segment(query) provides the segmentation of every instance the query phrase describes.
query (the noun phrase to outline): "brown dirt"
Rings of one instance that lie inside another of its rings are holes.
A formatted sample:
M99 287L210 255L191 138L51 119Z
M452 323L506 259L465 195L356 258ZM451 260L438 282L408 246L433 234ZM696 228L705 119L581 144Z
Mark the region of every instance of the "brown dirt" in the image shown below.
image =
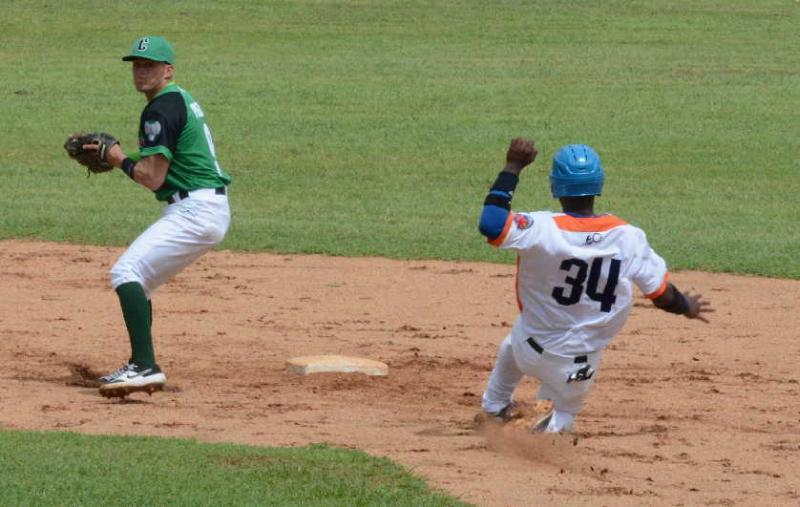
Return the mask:
M653 310L645 300L637 300L627 327L606 352L596 385L571 437L476 431L471 424L498 345L516 316L512 265L406 261L212 252L158 291L154 297L156 354L169 379L168 391L150 396L136 393L125 402L104 399L84 380L122 365L129 350L116 297L109 287L107 273L121 249L7 240L0 243L2 261L0 426L8 428L170 436L271 446L295 446L323 442L392 458L427 478L432 485L478 505L798 505L800 494L796 457L800 451L799 374L797 368L800 282L693 272L672 273L678 287L699 289L717 309L709 325ZM287 358L313 354L345 354L380 360L391 366L388 378L352 374L326 374L304 377L286 371ZM535 381L525 380L517 394L530 398L536 393Z

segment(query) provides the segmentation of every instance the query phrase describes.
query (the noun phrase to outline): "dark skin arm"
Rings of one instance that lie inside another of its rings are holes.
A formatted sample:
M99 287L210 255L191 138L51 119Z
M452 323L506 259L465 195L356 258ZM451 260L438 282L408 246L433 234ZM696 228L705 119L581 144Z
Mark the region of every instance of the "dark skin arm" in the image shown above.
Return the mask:
M688 304L688 309L684 316L691 319L697 319L709 324L709 322L703 314L714 312L710 305L709 301L702 300L702 295L698 294L693 295L688 293L685 294ZM659 308L663 309L671 307L679 296L679 291L673 284L669 283L663 294L653 300L654 305Z

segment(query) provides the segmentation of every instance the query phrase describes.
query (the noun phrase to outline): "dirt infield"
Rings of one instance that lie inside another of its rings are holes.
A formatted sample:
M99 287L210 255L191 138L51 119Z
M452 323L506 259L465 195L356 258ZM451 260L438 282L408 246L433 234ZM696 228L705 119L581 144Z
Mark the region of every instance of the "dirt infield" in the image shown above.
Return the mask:
M156 354L169 379L168 391L150 396L139 394L122 403L100 397L83 379L118 368L130 352L117 299L108 286L108 270L122 249L30 242L0 241L2 298L0 302L0 426L10 428L170 436L271 446L298 446L319 441L390 457L429 479L431 484L477 505L798 505L800 477L795 461L800 449L799 282L690 272L672 273L677 286L702 291L717 309L709 325L653 310L645 299L637 300L628 324L606 353L592 393L571 437L476 431L471 424L499 343L516 316L513 265L406 261L213 252L157 292L153 300ZM390 365L388 378L352 374L320 374L303 378L285 369L289 357L313 354L346 354L380 360ZM518 395L532 398L537 385L526 379Z

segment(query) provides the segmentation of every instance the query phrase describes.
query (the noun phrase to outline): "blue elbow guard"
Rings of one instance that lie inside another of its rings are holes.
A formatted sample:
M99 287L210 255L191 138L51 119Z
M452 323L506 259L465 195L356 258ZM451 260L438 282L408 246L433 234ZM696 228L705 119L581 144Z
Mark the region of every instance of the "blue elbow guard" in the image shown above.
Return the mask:
M481 234L491 239L498 237L502 232L508 218L509 210L492 204L486 204L483 209L478 227Z
M510 205L514 191L518 182L518 175L512 174L501 170L484 202L483 210L478 227L480 232L490 240L498 237L502 233L509 215L511 207Z

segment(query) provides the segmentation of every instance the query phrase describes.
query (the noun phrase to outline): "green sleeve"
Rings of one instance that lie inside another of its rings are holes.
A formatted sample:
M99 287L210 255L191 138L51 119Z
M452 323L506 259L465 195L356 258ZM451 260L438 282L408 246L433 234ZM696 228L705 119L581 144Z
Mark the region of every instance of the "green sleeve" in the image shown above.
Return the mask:
M162 145L157 145L157 146L142 148L139 153L140 153L140 157L146 157L154 155L159 154L163 155L168 161L172 161L173 157L173 153L166 147Z

